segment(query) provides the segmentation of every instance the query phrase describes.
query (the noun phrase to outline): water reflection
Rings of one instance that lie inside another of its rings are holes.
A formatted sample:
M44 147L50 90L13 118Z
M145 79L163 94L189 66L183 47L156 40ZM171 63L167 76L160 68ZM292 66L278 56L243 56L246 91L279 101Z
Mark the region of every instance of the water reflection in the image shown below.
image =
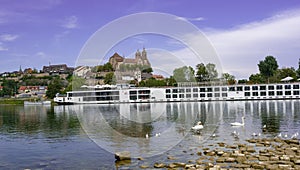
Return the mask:
M98 168L105 165L110 170L115 158L105 150L112 152L127 150L131 151L134 157L149 157L150 162L156 158L151 156L167 152L177 157L179 161L187 161L188 157L182 154L181 145L186 150L198 146L208 147L211 142L231 142L242 141L246 138L251 138L252 133L261 133L263 137L273 137L281 133L291 135L300 131L300 101L296 100L286 101L266 101L204 102L154 103L119 104L105 105L81 105L46 107L40 106L16 106L4 105L0 107L0 161L5 169L45 168L54 169L93 168ZM203 122L204 128L200 134L195 134L189 130L199 120ZM242 116L246 117L244 127L232 128L230 122L241 121ZM239 138L234 138L231 134L234 130L239 134ZM214 132L217 137L210 137ZM262 130L265 124L267 129ZM91 138L97 145L91 142ZM167 158L162 156L158 159ZM160 137L155 135L160 133ZM150 136L146 139L146 134Z

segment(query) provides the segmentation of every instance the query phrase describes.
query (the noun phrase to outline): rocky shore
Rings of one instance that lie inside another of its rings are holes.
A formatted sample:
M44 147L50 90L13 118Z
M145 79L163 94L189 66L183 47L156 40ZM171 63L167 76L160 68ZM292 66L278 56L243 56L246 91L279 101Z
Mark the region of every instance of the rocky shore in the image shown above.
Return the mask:
M193 170L200 169L209 169L213 170L222 169L300 169L300 147L298 139L265 138L259 139L260 138L255 139L254 138L246 140L244 143L236 143L231 145L224 143L220 143L212 144L213 148L202 148L201 151L197 151L198 159L194 160L190 160L187 162L177 162L175 157L168 156L168 162L158 162L154 163L153 167L146 165L140 165L139 168L152 168L175 169L189 169Z

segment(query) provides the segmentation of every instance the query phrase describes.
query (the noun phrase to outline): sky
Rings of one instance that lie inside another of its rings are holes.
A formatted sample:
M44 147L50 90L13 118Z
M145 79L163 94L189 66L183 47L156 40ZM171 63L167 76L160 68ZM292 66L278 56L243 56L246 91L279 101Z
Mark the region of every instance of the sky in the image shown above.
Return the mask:
M293 67L297 69L300 56L300 2L296 0L283 1L285 0L262 0L245 1L233 0L222 1L212 0L189 0L185 1L173 0L166 0L162 1L156 0L100 0L75 0L28 0L24 1L10 0L0 0L0 72L11 71L28 68L35 68L39 70L45 65L54 64L66 64L70 66L78 66L78 60L83 48L95 33L99 30L122 17L143 12L155 12L169 14L192 24L203 33L214 48L217 54L216 58L220 61L222 71L232 74L239 79L247 78L252 74L258 72L257 63L270 54L276 58L280 68L285 67ZM117 43L108 50L106 56L96 56L105 61L115 52L125 57L132 57L136 50L145 47L150 61L155 70L169 73L177 65L171 63L194 65L207 61L201 59L197 60L193 59L190 48L173 38L152 34L144 34L131 36ZM139 20L127 24L131 27L121 27L117 30L123 31L139 25L147 25L148 21ZM184 37L188 42L197 44L197 36ZM103 38L102 43L108 41ZM170 30L176 29L170 26ZM99 47L104 45L100 43Z

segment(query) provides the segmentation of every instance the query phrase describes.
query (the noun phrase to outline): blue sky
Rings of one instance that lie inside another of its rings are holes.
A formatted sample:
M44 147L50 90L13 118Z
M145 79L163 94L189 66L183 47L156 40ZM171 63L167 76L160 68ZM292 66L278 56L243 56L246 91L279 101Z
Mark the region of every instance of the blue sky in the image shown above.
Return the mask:
M141 12L158 12L172 14L187 20L196 26L205 34L217 51L224 72L228 72L239 78L248 78L251 73L257 72L257 64L259 60L263 60L266 55L272 55L276 57L280 67L298 67L298 60L300 56L300 2L296 0L282 1L265 0L259 1L246 1L230 0L226 1L206 0L199 1L195 0L186 1L168 0L163 1L153 0L121 0L117 1L93 0L82 1L78 0L31 0L22 1L12 0L0 0L0 72L18 70L21 64L23 69L30 67L40 69L44 65L65 63L71 66L76 66L77 57L87 40L99 29L105 25L121 17ZM184 46L174 43L166 48L169 38L145 35L133 37L117 45L110 50L106 57L116 52L127 57L131 56L137 49L145 48L160 48L171 52L176 55L186 55ZM162 50L153 50L153 56L158 56Z

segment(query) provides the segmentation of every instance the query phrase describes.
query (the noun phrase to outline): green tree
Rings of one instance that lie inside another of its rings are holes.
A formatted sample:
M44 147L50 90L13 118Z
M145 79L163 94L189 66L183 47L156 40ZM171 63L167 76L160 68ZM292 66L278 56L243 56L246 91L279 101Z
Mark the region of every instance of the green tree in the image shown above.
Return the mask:
M202 63L196 65L197 71L196 76L196 80L199 82L207 81L208 77L209 77L208 73L206 69L206 66Z
M113 72L109 72L111 73L107 73L104 78L104 83L107 84L115 84L116 83L116 79Z
M209 81L211 81L217 79L218 76L218 72L217 72L215 64L209 63L206 65L207 74L208 72L208 77Z
M68 92L69 91L79 90L81 87L82 86L86 83L85 79L80 77L74 76L73 76L67 80L69 81L68 85L63 92L64 93Z
M274 75L274 74L278 68L278 64L276 60L273 56L266 56L264 60L259 62L258 66L259 68L259 70L262 76L264 76L268 81L269 83L269 78Z
M235 76L232 75L228 73L224 73L223 72L222 77L227 83L228 84L230 85L235 84L236 80L235 81Z
M249 76L249 81L252 83L264 83L265 81L264 77L260 74L258 73L256 74L251 74L250 78Z
M4 79L2 84L3 88L0 94L0 96L9 95L7 96L12 96L16 94L17 92L18 86L18 82L17 82L13 80L8 80Z
M52 99L53 98L54 98L57 93L61 93L61 89L63 88L63 84L62 80L58 78L55 78L49 83L48 88L46 94L47 97Z
M190 67L186 66L182 66L184 67L176 68L173 72L173 76L177 83L178 82L195 82L195 78L194 73L195 72L193 68L189 66Z
M177 86L177 83L174 77L173 76L169 76L171 77L165 79L167 87L168 86Z
M285 68L279 69L277 73L278 74L277 78L278 76L278 81L279 81L284 78L289 76L290 77L295 78L293 79L297 79L297 74L294 68L292 67L290 68Z
M298 69L296 70L297 76L297 78L300 78L300 59L299 57L298 64Z

